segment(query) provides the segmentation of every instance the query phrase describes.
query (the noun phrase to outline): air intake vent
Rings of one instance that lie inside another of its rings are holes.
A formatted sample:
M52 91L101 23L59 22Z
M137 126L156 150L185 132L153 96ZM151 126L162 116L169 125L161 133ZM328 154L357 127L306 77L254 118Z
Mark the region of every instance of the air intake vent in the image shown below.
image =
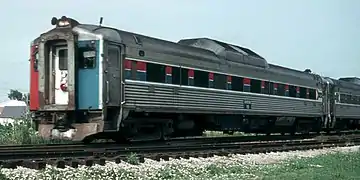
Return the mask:
M216 54L219 58L238 63L250 65L264 68L268 68L268 64L266 60L262 57L251 50L246 48L230 44L207 38L195 38L193 39L183 39L178 42L179 44L191 46L208 50Z
M355 84L359 84L360 86L360 78L354 77L346 77L344 78L339 78L339 80L353 83Z

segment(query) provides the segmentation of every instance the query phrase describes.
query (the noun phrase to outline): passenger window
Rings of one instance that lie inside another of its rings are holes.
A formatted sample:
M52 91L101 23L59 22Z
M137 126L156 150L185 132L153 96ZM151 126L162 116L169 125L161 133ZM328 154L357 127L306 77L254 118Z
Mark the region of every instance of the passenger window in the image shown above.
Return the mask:
M214 73L210 72L208 74L209 84L209 88L214 88L215 87L214 84Z
M227 87L228 90L232 90L232 76L228 76L230 75L226 76L226 80L228 81L226 81Z
M261 93L261 82L262 81L253 79L250 81L251 87L251 92L254 93Z
M60 49L58 53L59 63L58 61L59 65L59 69L62 70L68 70L68 50L66 49L62 49L61 50Z
M340 101L341 103L345 103L345 100L346 98L344 94L340 94Z
M269 82L267 81L263 81L260 83L262 83L261 87L262 85L262 94L269 94Z
M232 90L239 91L243 91L243 78L234 76L231 78L231 82Z
M188 69L187 73L188 71L188 85L190 86L194 86L194 74L195 74L193 69Z
M194 70L194 85L198 87L202 87L207 88L209 86L208 73L208 72L201 71L197 70Z
M352 104L352 95L348 95L348 99L347 103L350 104Z
M317 100L316 99L316 90L314 89L309 89L309 99Z
M348 95L344 94L342 96L342 103L343 103L347 104L348 98L347 100L347 96Z
M181 68L181 85L183 85L187 86L188 84L188 69Z
M354 95L351 96L352 99L351 104L357 104L357 97Z
M146 73L147 81L152 82L165 83L165 66L163 65L158 64L146 63L147 64Z
M297 97L297 91L295 86L290 85L289 88L289 96L292 97Z
M269 82L269 94L272 95L276 95L277 91L277 89L275 92L274 87L274 83L273 82Z
M172 67L172 84L176 84L179 85L180 83L180 78L181 80L180 76L181 76L180 72L180 68L178 67Z
M307 91L306 88L300 87L300 98L306 98Z
M284 85L284 88L285 96L289 96L289 85L285 84L287 85Z
M165 66L165 83L172 84L173 83L172 78L173 80L172 74L174 73L172 71L173 67L169 66Z
M351 95L345 95L347 96L347 100L346 103L351 104L353 103L351 103L352 99L351 101Z
M227 81L226 83L227 77L225 75L221 74L214 74L214 85L216 89L226 89Z
M277 93L277 95L281 96L285 96L285 85L283 84L278 84Z

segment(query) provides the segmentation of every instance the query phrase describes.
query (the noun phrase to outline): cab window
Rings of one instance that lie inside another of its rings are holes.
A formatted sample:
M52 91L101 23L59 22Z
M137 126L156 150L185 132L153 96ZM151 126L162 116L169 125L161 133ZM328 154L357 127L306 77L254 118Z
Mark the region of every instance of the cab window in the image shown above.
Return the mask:
M86 69L92 69L96 67L96 50L92 48L80 48L79 51L79 68Z
M59 69L62 70L68 70L68 50L66 49L62 49L58 51L59 55L58 53L59 61Z

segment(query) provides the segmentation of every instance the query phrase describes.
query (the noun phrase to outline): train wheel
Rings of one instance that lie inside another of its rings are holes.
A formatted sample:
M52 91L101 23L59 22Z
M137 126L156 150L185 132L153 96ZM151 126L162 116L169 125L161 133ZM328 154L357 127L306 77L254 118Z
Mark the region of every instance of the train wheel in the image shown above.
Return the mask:
M291 136L295 136L296 132L297 131L291 131L290 134Z
M124 138L118 137L114 137L110 139L113 140L115 143L120 144L129 143L129 140L128 140Z
M91 135L86 137L81 141L85 144L89 144L93 142L94 141L94 137Z

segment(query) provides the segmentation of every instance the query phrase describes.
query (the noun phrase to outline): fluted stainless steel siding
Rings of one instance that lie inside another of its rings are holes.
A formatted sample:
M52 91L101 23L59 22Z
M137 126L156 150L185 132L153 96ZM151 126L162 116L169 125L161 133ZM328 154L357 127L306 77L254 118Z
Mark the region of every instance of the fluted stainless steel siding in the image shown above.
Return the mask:
M360 106L358 105L342 104L336 104L336 117L341 118L360 118Z
M143 109L156 107L159 108L163 107L166 108L174 108L174 110L179 107L183 109L186 108L190 110L199 109L209 111L209 113L217 111L225 111L229 112L234 111L243 111L269 113L276 113L299 114L320 116L322 112L321 102L299 99L282 97L278 97L267 95L259 95L247 93L243 93L210 89L202 89L183 86L179 87L163 84L153 83L149 84L145 82L126 81L125 93L126 101L125 107L137 107ZM244 110L244 101L251 101L252 105L252 110ZM178 89L177 92L173 89Z

